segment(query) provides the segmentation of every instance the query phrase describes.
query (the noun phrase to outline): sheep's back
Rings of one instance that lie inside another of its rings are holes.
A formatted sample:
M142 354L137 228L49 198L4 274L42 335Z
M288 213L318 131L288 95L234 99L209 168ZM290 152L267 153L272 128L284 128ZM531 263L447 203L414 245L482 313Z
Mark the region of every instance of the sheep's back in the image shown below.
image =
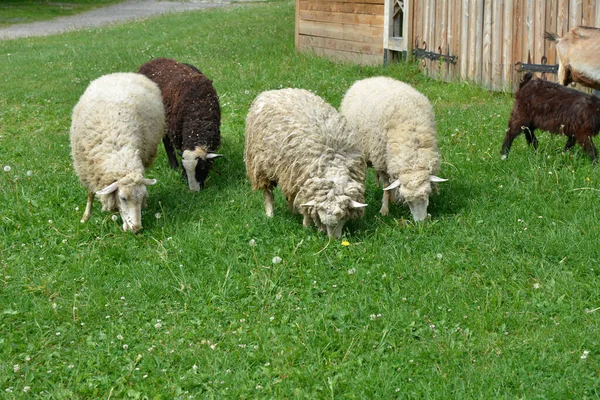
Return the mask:
M319 97L304 89L282 89L261 93L252 104L246 119L246 145L244 157L248 175L254 189L264 189L271 182L277 182L286 196L294 197L303 182L311 175L317 175L333 162L360 165L361 161L357 135L349 129L344 118L340 116L334 108ZM348 165L350 170L354 169L355 165Z
M82 183L97 190L106 178L103 170L103 162L112 155L122 152L126 149L137 150L144 168L149 167L154 159L164 131L164 111L160 90L157 85L147 78L139 74L129 73L116 73L103 76L91 82L73 110L70 137L74 167Z

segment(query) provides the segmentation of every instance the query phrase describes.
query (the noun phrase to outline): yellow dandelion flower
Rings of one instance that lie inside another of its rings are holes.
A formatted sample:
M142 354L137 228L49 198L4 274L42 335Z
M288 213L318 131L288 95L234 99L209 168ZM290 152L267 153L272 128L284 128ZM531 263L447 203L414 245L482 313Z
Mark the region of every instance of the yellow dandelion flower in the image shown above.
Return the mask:
M350 242L349 242L345 240L341 242L342 246L349 246L350 244Z

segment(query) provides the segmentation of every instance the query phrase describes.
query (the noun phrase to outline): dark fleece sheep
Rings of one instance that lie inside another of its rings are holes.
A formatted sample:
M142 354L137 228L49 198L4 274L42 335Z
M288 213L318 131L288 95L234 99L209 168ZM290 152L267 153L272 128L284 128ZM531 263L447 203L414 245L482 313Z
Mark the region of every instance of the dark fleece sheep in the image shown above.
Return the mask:
M523 131L529 145L533 144L534 148L537 149L538 141L534 134L535 129L545 130L552 133L564 135L568 137L565 150L571 149L578 142L589 155L593 162L596 162L597 151L590 137L597 135L600 129L600 98L586 94L559 84L540 79L532 79L532 73L527 73L520 82L520 86L516 94L512 112L503 144L501 152L503 159L507 157L514 139Z
M220 146L220 123L221 115L218 96L210 80L195 67L191 65L164 58L157 58L141 66L138 71L157 83L161 90L167 119L166 134L163 140L170 166L175 169L179 167L175 151L177 149L182 158L183 176L187 178L190 190L198 191L203 187L212 163L212 159L222 156L213 152Z

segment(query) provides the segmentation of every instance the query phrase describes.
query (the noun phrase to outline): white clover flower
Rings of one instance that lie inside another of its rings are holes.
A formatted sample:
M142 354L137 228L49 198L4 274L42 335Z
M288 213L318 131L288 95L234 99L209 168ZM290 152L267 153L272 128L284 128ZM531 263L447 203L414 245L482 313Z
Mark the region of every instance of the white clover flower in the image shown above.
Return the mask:
M24 392L27 393L31 390L31 387L29 386L24 386L23 389Z
M112 221L117 222L118 218L117 215L112 215L111 217Z
M251 93L250 92L249 90L245 90L245 92L243 92L247 95Z
M281 262L282 260L279 256L275 256L274 258L273 256L272 262L273 264L277 264Z
M436 256L437 259L440 260L444 257L443 256L441 253L437 253Z
M16 374L17 373L20 371L20 366L19 364L15 364L14 366L13 364L13 370Z
M26 172L27 177L28 176L29 177L33 176L33 171L29 170Z
M124 350L128 350L129 347L128 344L123 344L123 346L122 346Z
M11 167L9 165L5 165L7 166L4 166L4 170L5 172L9 172L11 171Z
M153 326L157 329L160 329L162 326L163 325L159 322L158 322Z
M355 274L356 273L356 269L354 268L352 268L348 270L348 274L351 275Z
M249 246L251 247L255 247L256 246L256 242L255 239L251 239L249 242Z
M589 353L589 351L587 350L585 350L580 358L584 360L585 359L586 359Z
M119 340L123 340L123 336L120 334L118 335L117 336L118 341Z
M160 219L162 217L161 213L156 213L155 216L156 219Z
M370 320L374 321L376 319L376 315L375 314L371 314L370 316Z
M198 370L198 367L195 363L192 368L195 372L196 371Z

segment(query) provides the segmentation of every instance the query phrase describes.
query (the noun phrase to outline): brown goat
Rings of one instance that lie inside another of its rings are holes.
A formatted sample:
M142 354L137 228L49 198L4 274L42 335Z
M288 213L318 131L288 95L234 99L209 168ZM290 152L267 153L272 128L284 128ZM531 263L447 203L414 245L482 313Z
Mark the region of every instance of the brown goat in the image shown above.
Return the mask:
M600 129L600 98L586 94L559 84L540 79L532 79L532 73L527 73L520 82L520 86L516 94L512 112L503 144L501 152L503 160L507 157L514 139L523 131L529 145L533 144L534 148L537 149L538 141L534 134L535 128L567 136L568 138L565 150L572 148L576 142L580 144L594 162L596 162L597 151L590 137L597 135Z
M544 36L546 39L556 43L556 47L559 60L558 82L564 85L575 82L594 89L600 90L600 29L591 27L579 26L573 28L560 38L557 34L546 32Z

